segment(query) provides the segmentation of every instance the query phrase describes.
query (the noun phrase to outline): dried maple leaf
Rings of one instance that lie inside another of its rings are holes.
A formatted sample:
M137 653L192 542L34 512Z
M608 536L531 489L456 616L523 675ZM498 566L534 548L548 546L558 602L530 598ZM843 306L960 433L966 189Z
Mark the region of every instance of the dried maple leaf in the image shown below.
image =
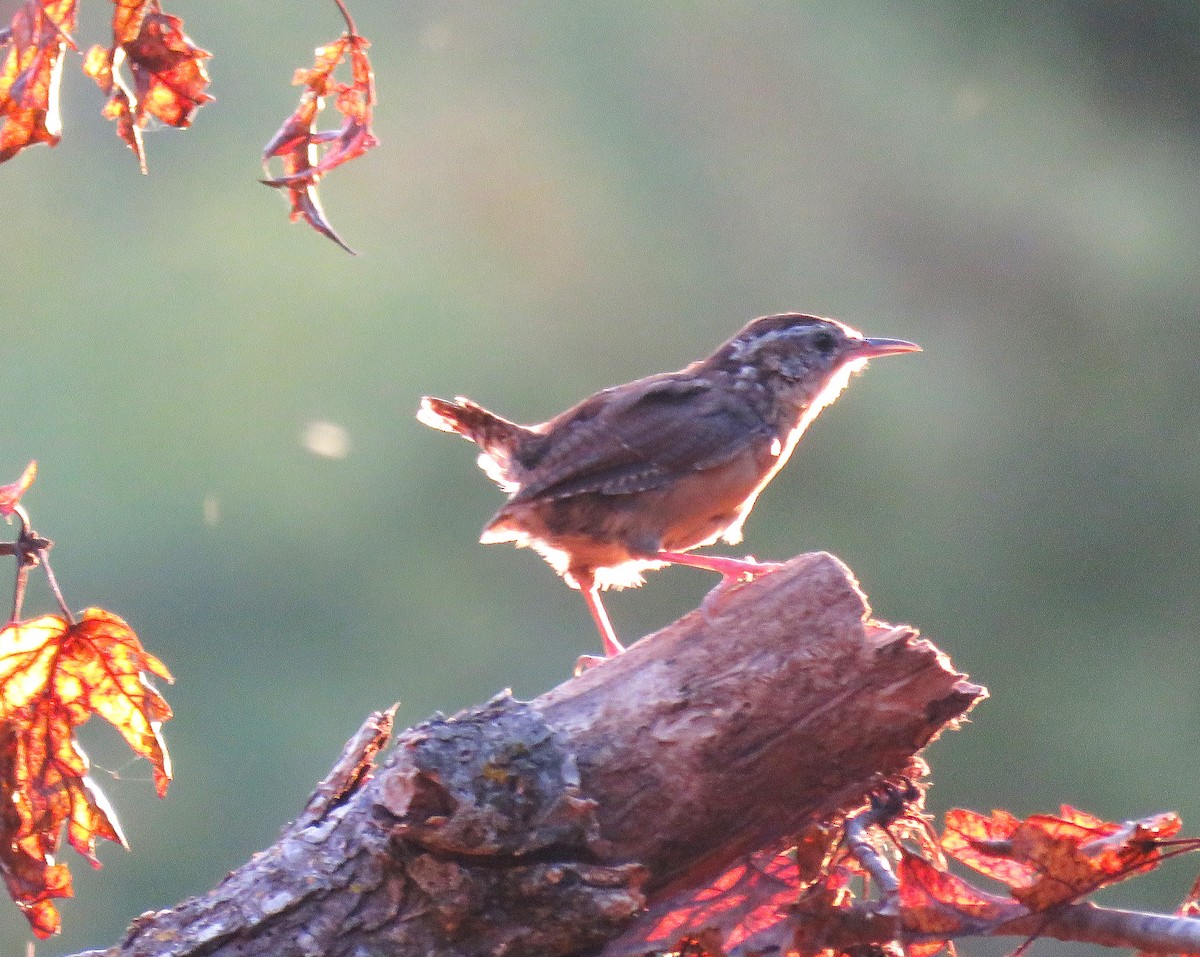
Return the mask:
M941 842L946 853L977 871L1012 887L1029 883L1036 875L1029 863L1007 857L1008 844L1021 821L1005 810L994 810L990 817L965 809L951 809L944 816L945 827Z
M58 914L50 899L71 895L70 877L65 867L53 862L65 823L68 842L95 866L100 866L95 853L97 839L125 843L111 806L87 775L89 763L75 738L75 730L96 713L113 725L135 753L150 760L157 794L164 796L170 780L170 762L160 734L160 725L172 715L168 704L146 678L148 672L170 682L171 676L161 661L143 649L134 632L122 619L101 609L89 608L75 624L55 615L14 623L0 631L0 785L4 799L0 804L0 865L11 896L26 915L36 935L42 938L58 930Z
M0 516L8 517L12 515L25 491L30 487L36 477L37 469L37 461L30 461L20 478L15 482L0 486Z
M76 28L77 0L28 0L17 9L7 33L7 52L0 70L0 119L4 120L0 133L0 163L8 160L28 146L43 142L53 147L61 140L62 130L58 99L64 52L68 46L75 48L70 35Z
M163 12L159 0L114 0L116 8L112 19L113 45L107 49L94 45L85 56L84 72L93 78L109 98L101 114L117 122L118 134L136 154L142 173L147 171L142 133L152 117L176 128L188 128L200 107L214 98L204 90L210 81L203 61L212 55L195 46L183 30L183 20ZM132 85L121 74L122 65L127 65L132 78Z
M1034 815L1022 821L1003 811L994 812L992 819L962 810L948 812L943 847L950 854L970 867L1006 883L1013 897L1033 911L1040 911L1080 898L1110 884L1155 867L1162 858L1158 843L1177 834L1182 824L1176 814L1167 813L1120 824L1106 821L1064 805L1058 816Z
M263 164L269 176L269 161L277 156L282 161L283 175L261 181L266 185L288 191L291 204L290 218L293 222L302 218L318 231L353 255L355 251L345 243L328 222L316 191L320 178L333 169L362 155L379 143L371 130L372 113L375 97L373 74L367 52L370 43L358 34L345 6L339 3L347 22L347 32L338 40L316 49L314 66L310 69L297 69L293 84L306 86L296 109L264 147ZM317 119L330 95L335 96L335 107L344 118L338 131L317 131ZM348 57L351 69L351 83L338 82L333 73Z
M112 29L115 47L132 41L137 37L141 29L142 22L149 10L150 5L149 0L113 0L115 8L112 20Z
M1009 899L979 890L960 878L911 853L905 851L897 868L900 885L899 895L903 924L910 932L924 934L944 934L948 937L975 931L1022 911Z
M851 885L861 879L861 875L847 865L851 859L839 854L841 862L831 865L815 880L802 889L795 902L787 908L794 931L793 940L794 949L805 957L836 957L842 950L831 945L831 939L837 938L854 906L856 895Z

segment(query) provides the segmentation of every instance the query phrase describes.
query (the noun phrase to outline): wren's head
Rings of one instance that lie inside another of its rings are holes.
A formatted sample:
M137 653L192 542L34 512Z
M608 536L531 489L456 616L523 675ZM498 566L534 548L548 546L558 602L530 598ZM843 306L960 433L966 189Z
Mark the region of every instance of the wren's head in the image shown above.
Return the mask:
M871 358L885 355L920 351L920 347L904 340L864 337L860 332L837 320L793 313L763 317L750 322L702 364L728 374L744 383L766 386L773 392L789 394L798 404L806 406L820 398L821 407L833 400L845 386L851 374L862 369Z
M869 358L896 353L921 351L915 344L901 340L864 337L860 332L837 320L802 314L781 314L756 319L748 324L721 347L708 361L719 364L735 374L744 369L795 382L806 380L818 381L836 372L845 364L852 363L859 369Z

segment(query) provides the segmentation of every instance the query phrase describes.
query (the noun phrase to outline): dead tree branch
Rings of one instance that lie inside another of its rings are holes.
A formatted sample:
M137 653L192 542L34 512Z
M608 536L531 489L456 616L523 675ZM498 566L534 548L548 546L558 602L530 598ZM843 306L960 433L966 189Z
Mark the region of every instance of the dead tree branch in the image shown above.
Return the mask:
M736 587L606 663L526 704L505 695L450 718L436 717L403 733L379 769L371 761L390 733L390 714L373 715L280 841L238 869L208 894L136 919L126 939L106 952L115 957L390 953L398 955L554 955L597 951L608 942L636 940L638 915L705 881L748 852L781 840L803 825L847 812L880 780L909 771L919 751L944 728L954 725L986 692L955 672L946 657L909 628L876 624L848 569L831 556L813 553L754 583Z

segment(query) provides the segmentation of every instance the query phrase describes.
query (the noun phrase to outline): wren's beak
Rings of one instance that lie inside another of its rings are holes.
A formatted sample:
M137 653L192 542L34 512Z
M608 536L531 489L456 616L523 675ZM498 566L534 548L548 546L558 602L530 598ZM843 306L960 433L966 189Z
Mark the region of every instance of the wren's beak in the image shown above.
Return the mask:
M886 338L865 338L851 352L852 358L873 358L881 356L923 351L919 345L905 340Z

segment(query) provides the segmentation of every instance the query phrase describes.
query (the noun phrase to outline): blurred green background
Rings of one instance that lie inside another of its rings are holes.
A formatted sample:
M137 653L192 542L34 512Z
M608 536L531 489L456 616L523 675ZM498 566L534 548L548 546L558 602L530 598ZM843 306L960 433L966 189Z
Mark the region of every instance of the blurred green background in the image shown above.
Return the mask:
M1118 820L1172 807L1200 831L1198 649L1200 330L1200 7L1193 2L517 3L352 2L360 30L373 41L381 147L321 185L330 220L363 255L353 259L287 216L281 196L257 184L259 150L296 103L290 75L341 28L332 3L175 2L168 5L212 59L213 94L191 131L148 134L148 178L99 115L100 94L70 61L63 96L66 136L57 150L33 149L0 169L4 275L3 357L8 409L0 450L0 482L37 457L42 473L26 501L73 606L101 604L123 615L177 676L167 734L177 778L164 802L106 728L86 729L98 781L116 805L134 851L104 846L99 873L68 851L78 896L63 905L66 933L37 949L48 956L113 943L136 914L204 891L279 833L367 713L400 699L402 724L478 701L506 686L529 698L565 679L578 653L599 647L582 604L534 554L475 542L502 497L474 467L472 448L413 421L420 394L466 394L518 420L539 421L599 388L686 364L756 315L795 309L837 316L868 333L920 341L924 354L878 362L816 424L748 521L745 550L773 559L828 548L856 570L880 618L915 623L992 692L969 726L933 746L934 805L1035 812L1067 801ZM647 634L692 608L716 580L696 570L670 569L608 601L621 635ZM1108 899L1170 909L1198 869L1192 861ZM18 954L29 936L23 918L2 906L0 954ZM110 5L85 0L80 43L102 42ZM39 584L30 609L50 608Z

